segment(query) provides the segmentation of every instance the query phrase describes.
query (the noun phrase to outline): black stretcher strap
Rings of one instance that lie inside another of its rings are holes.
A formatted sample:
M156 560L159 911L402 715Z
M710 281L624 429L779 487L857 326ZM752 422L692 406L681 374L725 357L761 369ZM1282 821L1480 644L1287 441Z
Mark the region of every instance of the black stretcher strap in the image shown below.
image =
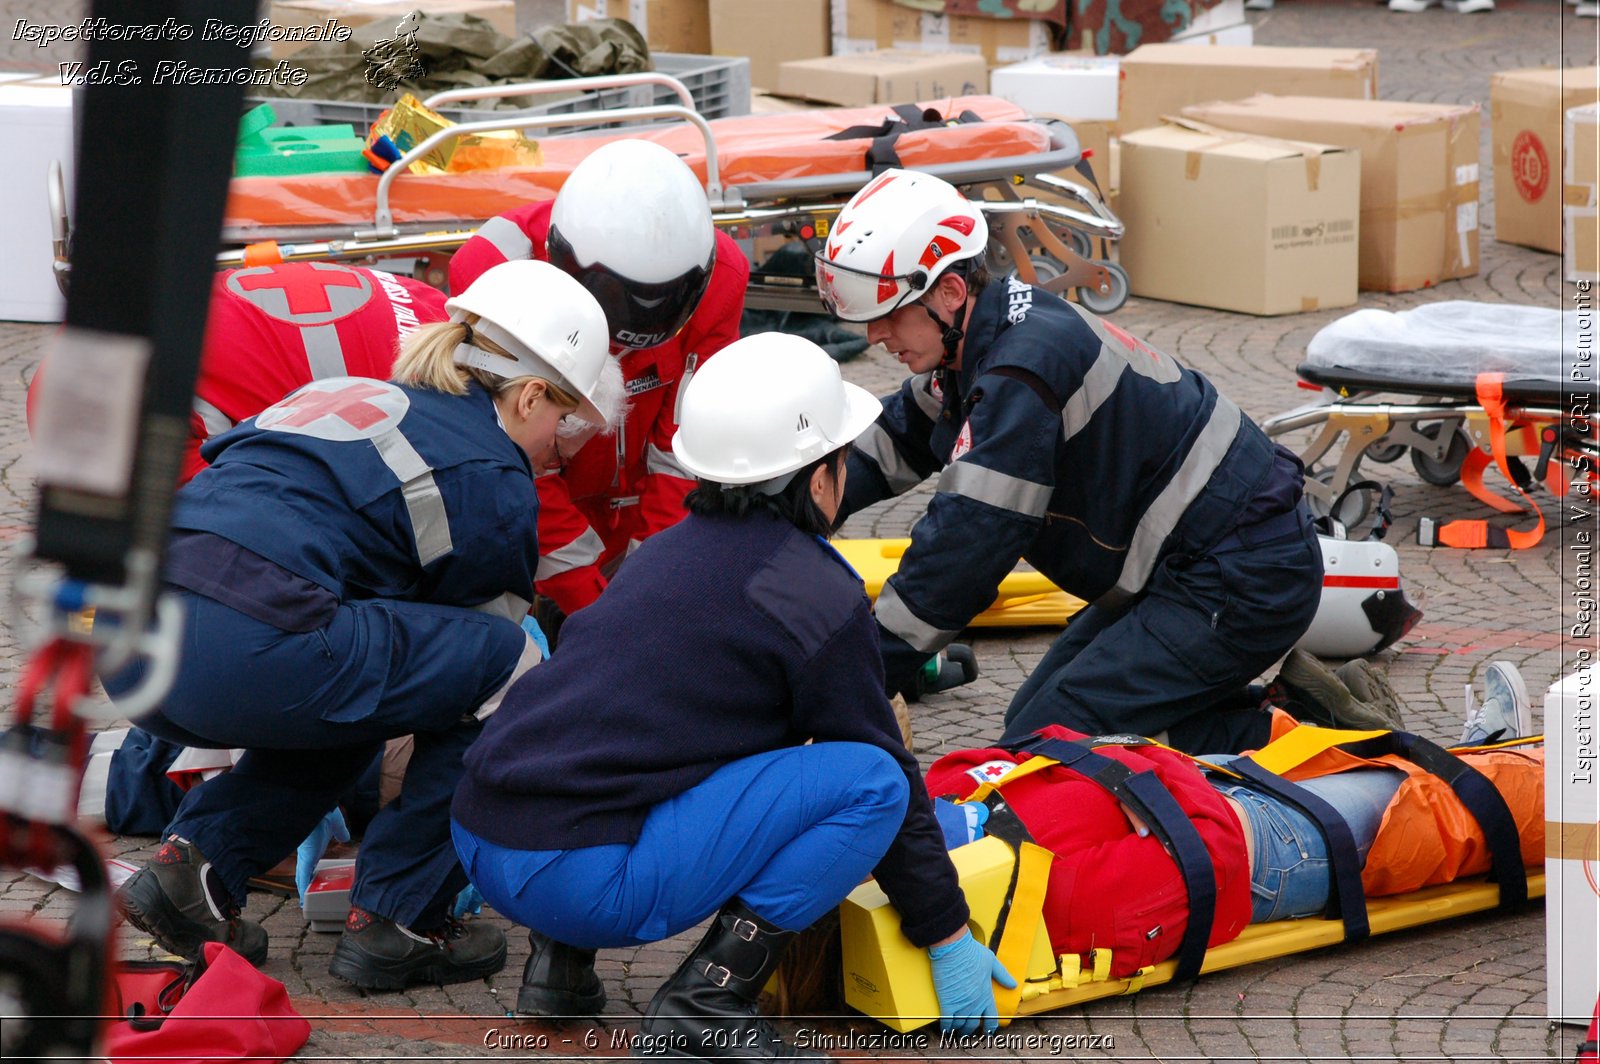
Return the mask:
M1347 822L1335 807L1312 792L1265 769L1250 759L1241 757L1228 762L1224 767L1244 777L1248 784L1298 809L1314 822L1322 834L1328 849L1332 885L1327 912L1329 917L1340 919L1344 925L1346 941L1358 941L1371 935L1362 880L1363 862Z
M1097 784L1138 813L1176 861L1188 895L1189 916L1177 953L1175 980L1194 979L1200 974L1215 917L1216 899L1216 880L1212 861L1195 826L1157 775L1150 771L1134 772L1121 762L1094 752L1091 740L1069 741L1037 734L1009 746L1014 751L1046 756Z
M1449 785L1483 831L1490 849L1492 878L1499 885L1499 909L1506 910L1524 903L1528 897L1526 872L1521 859L1521 844L1514 818L1505 800L1487 777L1450 751L1413 734L1396 731L1372 738L1341 745L1339 749L1358 757L1375 758L1387 753L1400 756L1441 779Z
M872 175L876 176L886 170L903 167L894 146L899 137L905 133L957 124L979 123L984 120L972 110L964 111L954 119L948 119L932 108L924 110L913 104L902 104L891 108L899 118L889 118L876 125L860 125L849 127L822 139L829 140L871 139L872 143L866 153L866 164Z
M1037 845L1030 832L998 791L993 791L983 802L989 810L989 817L984 826L985 833L1001 839L1011 846L1016 856L1012 867L1010 880L991 935L987 945L992 952L998 953L1008 921L1019 880L1022 865L1020 845L1025 842Z

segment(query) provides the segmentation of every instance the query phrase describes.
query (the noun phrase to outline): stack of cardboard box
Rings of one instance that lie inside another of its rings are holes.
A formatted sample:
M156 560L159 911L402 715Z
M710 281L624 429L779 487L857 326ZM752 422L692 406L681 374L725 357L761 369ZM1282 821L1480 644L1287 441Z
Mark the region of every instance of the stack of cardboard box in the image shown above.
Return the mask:
M1563 122L1567 110L1600 100L1600 67L1556 69L1523 69L1499 72L1491 78L1490 91L1495 197L1495 232L1498 240L1554 252L1562 251L1564 180L1566 173Z

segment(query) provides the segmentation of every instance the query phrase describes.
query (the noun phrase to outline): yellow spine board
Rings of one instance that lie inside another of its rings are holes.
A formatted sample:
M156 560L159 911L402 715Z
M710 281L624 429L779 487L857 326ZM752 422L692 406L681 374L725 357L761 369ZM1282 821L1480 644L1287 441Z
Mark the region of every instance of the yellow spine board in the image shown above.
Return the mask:
M1062 626L1085 605L1083 601L1062 591L1038 572L1013 571L1001 582L995 603L972 621L969 627L995 627ZM833 545L863 579L868 596L875 600L888 578L897 570L899 562L911 541L907 539L843 539L833 541Z

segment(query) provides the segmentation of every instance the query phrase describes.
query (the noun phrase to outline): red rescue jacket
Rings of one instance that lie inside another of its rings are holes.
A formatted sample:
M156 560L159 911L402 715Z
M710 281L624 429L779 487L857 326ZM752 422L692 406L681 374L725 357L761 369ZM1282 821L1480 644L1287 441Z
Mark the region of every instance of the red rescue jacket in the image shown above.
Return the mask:
M1175 955L1188 922L1187 896L1177 863L1153 834L1143 838L1135 834L1118 800L1100 786L1071 770L1056 765L1003 786L1001 793L1037 843L1054 853L1043 913L1054 952L1086 956L1091 949L1111 949L1111 977L1122 977ZM1243 828L1225 801L1187 757L1162 748L1106 746L1095 751L1137 771L1154 771L1191 819L1211 857L1217 884L1216 910L1208 947L1234 939L1249 922L1251 907L1250 873ZM994 748L956 751L935 761L926 776L929 795L962 797L1030 757ZM1084 737L1066 728L1052 725L1046 733L1068 740Z
M699 364L738 337L750 264L732 238L717 232L716 261L708 287L690 320L674 338L653 348L623 353L620 358L631 407L614 436L590 438L568 462L561 474L538 477L541 563L536 588L569 614L591 603L607 584L600 568L624 556L635 544L678 522L684 515L683 500L695 481L677 462L672 451L680 393ZM500 217L515 224L527 239L498 243L481 234L469 239L451 260L451 291L460 293L488 268L519 255L547 259L545 247L552 202L525 205Z
M424 283L375 270L321 262L281 264L220 272L214 279L190 425L179 481L184 484L206 466L198 451L205 440L254 415L311 380L337 376L389 377L401 341L422 324L445 321L444 294ZM37 391L45 370L42 365L29 387L28 410L30 425Z

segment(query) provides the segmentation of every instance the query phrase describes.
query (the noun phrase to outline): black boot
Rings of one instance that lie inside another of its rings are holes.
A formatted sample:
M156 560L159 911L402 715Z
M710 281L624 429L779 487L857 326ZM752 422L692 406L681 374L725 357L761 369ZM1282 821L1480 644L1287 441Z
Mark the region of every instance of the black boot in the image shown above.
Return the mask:
M555 1017L591 1016L599 1013L606 1001L604 989L594 969L596 951L580 949L557 942L535 931L529 930L529 941L532 953L525 965L515 1011L520 1015Z
M768 924L735 898L719 912L704 939L652 998L633 1048L635 1057L671 1057L710 1060L829 1060L825 1055L809 1053L785 1044L774 1027L758 1014L755 1002L795 934Z

